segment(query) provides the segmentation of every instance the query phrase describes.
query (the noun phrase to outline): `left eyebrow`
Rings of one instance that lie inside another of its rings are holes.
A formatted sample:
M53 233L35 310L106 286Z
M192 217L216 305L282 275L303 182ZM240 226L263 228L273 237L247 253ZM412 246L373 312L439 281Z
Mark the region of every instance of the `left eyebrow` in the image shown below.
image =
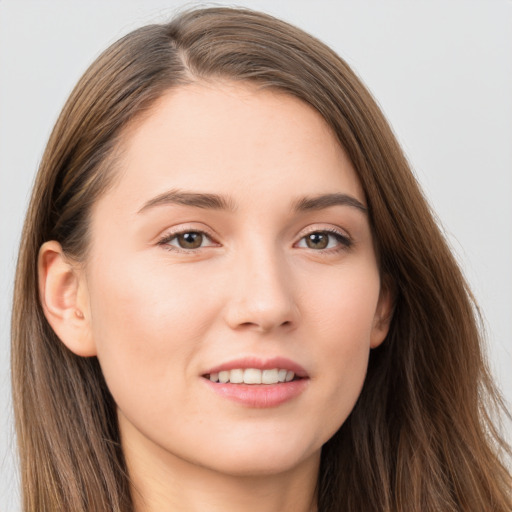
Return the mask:
M174 204L199 208L206 209L222 210L235 211L235 206L231 198L215 194L194 192L174 189L163 193L149 200L139 209L138 214L158 206Z
M331 194L326 194L310 197L304 197L294 202L293 209L300 212L300 211L319 210L339 205L353 207L367 214L368 210L360 201L354 197L346 194L338 193L333 193Z

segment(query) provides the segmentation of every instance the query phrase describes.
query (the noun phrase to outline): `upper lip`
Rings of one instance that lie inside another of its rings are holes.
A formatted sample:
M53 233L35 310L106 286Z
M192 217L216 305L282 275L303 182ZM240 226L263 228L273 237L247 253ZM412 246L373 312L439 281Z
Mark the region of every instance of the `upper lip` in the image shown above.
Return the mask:
M267 359L257 358L259 357L243 357L245 358L235 359L213 367L204 373L205 376L214 373L218 373L221 371L227 371L235 369L243 369L254 368L263 370L266 369L286 369L294 372L295 376L307 379L308 375L305 369L299 364L285 357L275 357Z

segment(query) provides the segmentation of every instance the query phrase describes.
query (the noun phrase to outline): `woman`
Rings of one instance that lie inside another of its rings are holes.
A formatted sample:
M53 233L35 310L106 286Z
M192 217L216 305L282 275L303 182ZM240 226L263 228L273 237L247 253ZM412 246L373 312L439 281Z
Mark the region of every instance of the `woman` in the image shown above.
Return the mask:
M301 31L269 16L245 10L219 8L191 11L164 25L152 25L132 32L104 52L80 80L58 120L42 161L25 225L17 273L13 319L13 386L25 510L227 510L412 511L511 510L510 477L498 454L506 448L489 416L501 402L484 363L474 301L379 108L348 66L327 47Z

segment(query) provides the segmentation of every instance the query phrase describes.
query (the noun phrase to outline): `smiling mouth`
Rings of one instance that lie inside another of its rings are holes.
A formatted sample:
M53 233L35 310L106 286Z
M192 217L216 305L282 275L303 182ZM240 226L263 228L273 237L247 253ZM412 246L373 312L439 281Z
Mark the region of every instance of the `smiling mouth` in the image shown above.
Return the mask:
M221 383L257 385L266 384L268 385L285 383L302 379L294 374L291 370L275 368L262 370L255 368L248 368L242 369L238 369L227 370L216 373L205 374L203 377L215 383Z

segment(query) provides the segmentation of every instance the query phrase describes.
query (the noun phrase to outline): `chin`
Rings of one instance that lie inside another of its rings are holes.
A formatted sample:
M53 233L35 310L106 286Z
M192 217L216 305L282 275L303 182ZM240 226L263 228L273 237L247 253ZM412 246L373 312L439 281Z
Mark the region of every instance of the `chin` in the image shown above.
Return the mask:
M219 447L209 460L216 460L210 467L215 470L224 474L243 477L253 477L283 474L296 468L308 461L310 463L320 459L321 445L304 444L303 438L291 439L289 435L287 439L256 439L252 441L238 442L231 440L226 449L219 453ZM216 446L221 447L220 443Z

